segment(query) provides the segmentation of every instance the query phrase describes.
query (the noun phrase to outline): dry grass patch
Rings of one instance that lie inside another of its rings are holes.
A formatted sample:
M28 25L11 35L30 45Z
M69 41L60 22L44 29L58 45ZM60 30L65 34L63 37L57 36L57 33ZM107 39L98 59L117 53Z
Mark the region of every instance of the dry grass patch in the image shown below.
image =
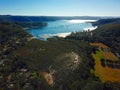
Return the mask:
M115 60L120 60L111 52L104 52L102 53L103 57L104 58L110 60L117 61Z
M101 58L97 56L99 55L93 54L92 54L95 60L95 72L96 76L100 77L100 79L104 82L110 81L113 82L120 82L120 69L115 69L107 67L103 67L101 64L100 59ZM96 53L99 54L101 53Z

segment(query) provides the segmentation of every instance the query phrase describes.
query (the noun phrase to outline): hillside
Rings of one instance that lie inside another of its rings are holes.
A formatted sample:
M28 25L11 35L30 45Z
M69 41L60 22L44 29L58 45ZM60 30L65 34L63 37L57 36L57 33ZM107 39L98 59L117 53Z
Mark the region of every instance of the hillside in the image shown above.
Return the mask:
M76 88L88 88L87 83L88 85L89 83L92 88L102 88L102 85L98 78L95 77L90 71L93 67L94 63L93 60L91 63L91 59L92 59L90 54L92 49L90 45L89 44L85 42L81 42L73 40L53 39L51 39L47 41L42 41L32 38L31 35L27 34L22 28L17 25L12 23L10 24L3 23L1 24L0 25L0 54L0 89L3 90L7 90L5 89L12 90L20 90L18 89L24 90L28 89L28 90L32 89L39 90L57 90L61 89L63 90L67 89L72 90Z
M120 46L119 48L120 44L120 24L109 24L102 26L96 30L94 31L93 32L93 39L95 39L97 41L103 42L104 43L110 47L111 47L111 48L113 52L117 52L120 53Z
M73 33L69 36L65 38L68 39L72 39L85 41L92 42L102 42L108 46L111 47L112 51L115 52L120 53L120 46L119 48L120 44L120 24L106 24L102 26L101 26L95 30L94 31L84 32Z
M93 47L92 58L93 56L95 64L94 67L94 71L93 71L95 75L99 77L102 82L109 82L110 80L111 84L110 83L111 87L107 90L115 90L112 87L119 85L119 83L114 84L113 82L118 82L120 81L119 77L120 71L120 58L119 60L120 56L120 25L119 23L115 21L114 23L107 22L106 24L105 24L100 25L99 23L99 27L95 30L91 31L86 31L73 33L69 36L65 38L68 40L76 40L80 41L89 42ZM120 89L120 86L119 88L118 90ZM108 86L108 83L107 84Z
M52 38L47 41L42 41L34 38L25 31L21 25L24 22L20 23L12 23L8 22L10 23L0 23L0 89L3 90L80 90L78 89L85 90L114 90L118 89L119 90L120 83L118 82L103 82L100 77L96 76L94 72L95 69L96 71L96 61L94 61L95 58L91 55L94 51L94 47L90 45L90 42L101 42L105 41L105 43L109 43L108 42L112 44L109 40L111 40L115 39L115 41L113 42L120 43L116 39L118 39L119 35L119 24L117 25L113 25L103 26L95 31L92 32L93 34L90 32L74 33L66 38L65 39L56 37ZM102 31L106 34L107 35L103 35ZM99 51L95 57L96 57L99 54ZM114 48L110 48L114 50L116 49ZM113 57L114 59L114 55L112 53ZM119 47L116 48L119 50ZM115 31L115 33L111 32ZM101 30L101 33L99 33L100 31ZM115 47L116 45L113 44ZM110 47L112 46L107 45ZM109 27L108 29L106 28ZM107 38L108 40L105 39ZM117 63L119 62L114 62Z
M99 26L107 24L120 24L120 18L112 18L108 19L103 19L96 21L98 22L93 22L93 24L92 22L93 26Z

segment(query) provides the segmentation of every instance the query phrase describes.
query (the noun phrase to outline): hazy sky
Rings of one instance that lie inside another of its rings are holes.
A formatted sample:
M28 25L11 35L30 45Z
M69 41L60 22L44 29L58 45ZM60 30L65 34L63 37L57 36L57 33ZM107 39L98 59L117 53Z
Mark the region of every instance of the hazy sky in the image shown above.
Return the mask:
M0 0L0 15L7 15L5 14L14 15L32 15L39 16L43 15L48 16L120 16L120 0Z

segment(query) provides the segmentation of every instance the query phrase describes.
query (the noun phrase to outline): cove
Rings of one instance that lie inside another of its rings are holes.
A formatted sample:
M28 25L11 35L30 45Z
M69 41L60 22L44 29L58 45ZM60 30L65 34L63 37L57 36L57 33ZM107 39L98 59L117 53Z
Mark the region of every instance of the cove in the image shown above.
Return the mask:
M60 20L56 21L47 22L48 24L46 27L42 28L34 29L30 29L26 31L31 34L35 37L41 40L46 40L48 38L55 37L53 36L65 37L71 34L71 32L80 32L84 30L89 30L87 29L92 30L97 28L95 26L94 28L90 22L94 22L97 20Z

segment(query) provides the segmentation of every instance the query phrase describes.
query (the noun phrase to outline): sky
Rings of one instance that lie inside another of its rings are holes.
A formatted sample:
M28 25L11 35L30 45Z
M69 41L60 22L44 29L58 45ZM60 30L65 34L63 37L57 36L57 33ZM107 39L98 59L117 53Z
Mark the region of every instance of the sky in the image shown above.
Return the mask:
M38 16L120 16L120 0L0 0L0 15L21 15Z

